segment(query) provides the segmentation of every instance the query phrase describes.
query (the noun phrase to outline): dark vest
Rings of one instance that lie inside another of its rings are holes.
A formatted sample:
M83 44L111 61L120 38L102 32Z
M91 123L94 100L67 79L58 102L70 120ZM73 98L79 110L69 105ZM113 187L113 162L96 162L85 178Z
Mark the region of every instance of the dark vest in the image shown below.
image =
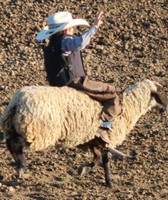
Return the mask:
M73 52L69 55L67 59L68 63L72 65L73 67L74 72L74 76L75 78L78 77L84 77L86 75L84 69L83 63L82 56L80 51L75 51Z
M63 52L61 50L61 42L64 36L62 35L53 35L51 38L48 46L44 47L44 61L45 69L47 73L47 80L48 80L50 85L55 86L62 86L62 84L59 85L58 83L57 76L62 68L66 65L71 65L72 70L73 78L80 77L84 77L85 75L84 67L83 65L82 56L80 51L75 51L71 53L71 54L67 56L63 56ZM68 83L69 84L64 84L66 85L70 84Z

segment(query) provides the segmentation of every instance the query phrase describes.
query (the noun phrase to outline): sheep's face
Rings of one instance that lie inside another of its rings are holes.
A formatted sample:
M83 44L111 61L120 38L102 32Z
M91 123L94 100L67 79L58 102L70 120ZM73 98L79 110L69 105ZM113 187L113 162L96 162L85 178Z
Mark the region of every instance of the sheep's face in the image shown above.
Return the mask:
M164 90L163 86L155 82L152 82L151 92L151 96L156 100L157 104L162 105L167 112L168 112L168 98L165 91Z

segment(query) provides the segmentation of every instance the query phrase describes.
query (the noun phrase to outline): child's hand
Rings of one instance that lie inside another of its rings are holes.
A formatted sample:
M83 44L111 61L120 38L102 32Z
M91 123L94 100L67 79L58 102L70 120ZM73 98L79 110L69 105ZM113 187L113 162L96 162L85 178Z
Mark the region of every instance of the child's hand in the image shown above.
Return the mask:
M100 25L104 23L103 22L102 20L104 16L104 12L102 10L96 18L94 22L95 27L98 28L99 28Z

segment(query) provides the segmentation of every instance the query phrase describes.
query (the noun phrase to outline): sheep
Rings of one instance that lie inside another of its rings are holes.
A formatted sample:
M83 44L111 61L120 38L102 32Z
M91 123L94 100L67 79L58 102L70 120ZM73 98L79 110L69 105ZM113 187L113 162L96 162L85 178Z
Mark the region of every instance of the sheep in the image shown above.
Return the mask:
M86 145L91 149L94 155L94 159L93 162L79 168L79 174L83 174L92 170L92 168L102 163L105 174L105 181L107 186L111 188L108 163L109 163L108 152L125 155L114 149L124 141L140 117L159 104L163 106L168 112L168 99L161 85L151 80L146 79L130 86L123 91L123 102L122 113L113 120L113 125L111 129L105 131L99 128L101 122L99 118L103 106L98 101L94 100L84 93L68 87L32 86L26 86L16 91L11 100L5 112L1 118L0 124L6 139L6 144L8 149L12 155L17 165L19 177L21 177L26 167L26 163L23 152L23 147L28 147L30 151L38 151L53 145L58 146L73 147L82 147Z

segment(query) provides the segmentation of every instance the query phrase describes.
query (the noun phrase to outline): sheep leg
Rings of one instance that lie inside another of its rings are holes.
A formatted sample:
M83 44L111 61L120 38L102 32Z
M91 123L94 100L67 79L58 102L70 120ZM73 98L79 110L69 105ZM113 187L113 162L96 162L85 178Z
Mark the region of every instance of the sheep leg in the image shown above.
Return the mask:
M113 148L109 148L108 146L107 151L108 151L112 154L119 158L127 158L128 157L129 159L130 156L123 153Z
M109 170L109 164L108 151L107 152L106 150L102 152L102 159L103 167L105 175L105 179L106 185L107 187L111 187L111 182Z
M101 152L99 148L94 146L92 150L92 151L94 155L93 164L94 162L94 167L97 166L101 165L102 161L102 157Z
M101 162L102 157L101 159L101 153L98 147L94 146L91 148L91 149L94 155L94 157L93 162L86 164L88 165L82 166L80 167L78 172L81 176L82 175L86 173L90 173L94 167L98 166L100 165L102 161Z
M6 140L6 143L7 147L11 154L14 159L17 166L18 174L19 178L21 178L23 174L24 170L26 167L26 163L25 158L23 154L23 149L24 143L23 138L17 135L16 137L16 135L11 138Z

